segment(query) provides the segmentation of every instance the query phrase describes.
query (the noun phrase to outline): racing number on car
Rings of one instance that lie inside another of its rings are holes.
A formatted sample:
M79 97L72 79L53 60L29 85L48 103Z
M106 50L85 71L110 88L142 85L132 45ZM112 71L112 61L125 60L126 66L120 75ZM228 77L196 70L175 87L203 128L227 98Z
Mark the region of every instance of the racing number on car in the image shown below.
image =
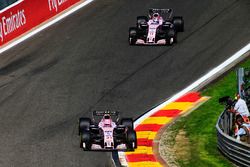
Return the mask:
M112 131L106 131L105 134L107 138L112 137Z

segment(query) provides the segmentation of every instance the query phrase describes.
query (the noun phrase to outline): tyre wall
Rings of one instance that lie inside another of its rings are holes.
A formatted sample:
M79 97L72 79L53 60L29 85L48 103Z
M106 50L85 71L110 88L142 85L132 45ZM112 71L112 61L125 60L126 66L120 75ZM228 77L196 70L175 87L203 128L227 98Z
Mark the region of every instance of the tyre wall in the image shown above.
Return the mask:
M8 7L0 11L0 47L21 35L26 32L37 26L56 15L60 13L71 6L80 1L81 0L20 0Z

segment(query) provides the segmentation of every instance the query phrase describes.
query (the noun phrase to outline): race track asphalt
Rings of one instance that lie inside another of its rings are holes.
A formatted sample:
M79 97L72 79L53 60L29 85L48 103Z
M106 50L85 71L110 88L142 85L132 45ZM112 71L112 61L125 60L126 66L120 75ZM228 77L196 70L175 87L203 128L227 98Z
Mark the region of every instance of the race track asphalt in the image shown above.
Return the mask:
M142 114L182 89L222 62L249 42L250 38L250 0L155 0L151 1L145 0L95 0L93 3L8 51L0 55L0 156L0 167L100 167L107 166L110 153L100 152L83 152L79 147L79 138L77 134L77 121L80 116L90 116L91 110L100 109L119 110L122 116L137 118ZM185 24L185 32L178 34L178 43L172 46L146 47L128 45L128 27L135 25L135 18L139 15L146 15L149 7L162 8L173 8L176 15L184 16Z

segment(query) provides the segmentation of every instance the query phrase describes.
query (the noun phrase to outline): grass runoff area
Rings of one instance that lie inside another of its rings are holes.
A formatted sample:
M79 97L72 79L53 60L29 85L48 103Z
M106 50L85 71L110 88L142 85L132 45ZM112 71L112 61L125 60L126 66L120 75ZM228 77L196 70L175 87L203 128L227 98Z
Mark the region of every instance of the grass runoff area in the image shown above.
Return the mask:
M179 147L181 147L181 143L183 139L178 139L178 134L184 131L185 137L184 142L187 143L183 148L179 148L179 150L174 150L178 154L182 150L186 150L186 154L185 151L178 156L177 154L176 158L177 164L183 167L228 167L233 166L228 160L221 155L217 148L217 138L215 125L216 125L218 119L224 108L224 106L218 103L218 99L223 96L229 95L227 96L233 97L237 91L237 86L236 69L239 67L250 67L250 60L244 62L239 66L230 71L225 75L221 77L216 81L205 88L201 92L201 96L207 96L211 97L208 101L192 112L188 115L177 120L174 125L169 127L168 130L171 134L176 135L172 138L174 139L173 143Z

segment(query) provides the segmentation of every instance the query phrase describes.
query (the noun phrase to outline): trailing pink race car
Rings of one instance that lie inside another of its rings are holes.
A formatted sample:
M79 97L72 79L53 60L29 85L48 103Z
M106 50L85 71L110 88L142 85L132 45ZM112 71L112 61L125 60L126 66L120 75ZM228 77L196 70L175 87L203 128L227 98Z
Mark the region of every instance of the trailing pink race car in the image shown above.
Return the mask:
M87 151L92 150L100 150L109 151L116 150L129 151L133 151L137 146L137 142L136 133L133 126L133 120L130 118L124 118L119 121L119 113L115 111L93 111L93 119L83 117L79 119L79 128L80 142L80 146L83 150ZM94 117L101 117L97 122ZM115 122L112 120L116 118Z
M149 9L149 17L143 16L138 16L137 19L136 27L130 27L129 30L129 44L132 45L171 45L176 42L177 42L177 32L183 32L184 30L184 21L182 17L178 16L172 17L173 13L173 9Z

